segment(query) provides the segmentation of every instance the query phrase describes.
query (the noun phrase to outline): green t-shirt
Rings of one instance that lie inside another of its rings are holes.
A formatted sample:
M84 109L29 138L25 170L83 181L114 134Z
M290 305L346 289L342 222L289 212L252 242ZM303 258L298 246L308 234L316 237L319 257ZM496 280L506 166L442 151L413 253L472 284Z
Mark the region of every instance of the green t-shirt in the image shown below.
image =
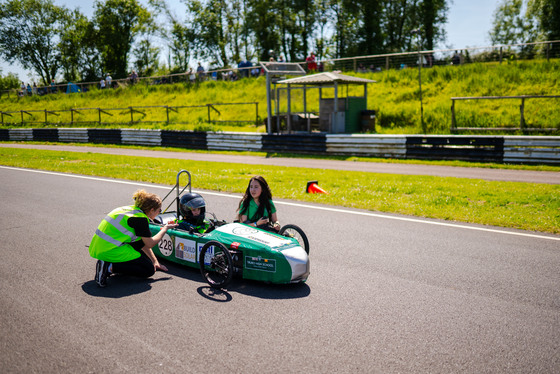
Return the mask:
M259 207L253 199L251 199L248 207L247 210L242 210L240 211L240 215L245 215L250 222L255 222L259 220L261 218L270 218L270 216L266 208L264 210L263 214L260 218L256 215ZM274 204L272 200L270 200L270 206L271 210L270 214L275 213L276 209Z

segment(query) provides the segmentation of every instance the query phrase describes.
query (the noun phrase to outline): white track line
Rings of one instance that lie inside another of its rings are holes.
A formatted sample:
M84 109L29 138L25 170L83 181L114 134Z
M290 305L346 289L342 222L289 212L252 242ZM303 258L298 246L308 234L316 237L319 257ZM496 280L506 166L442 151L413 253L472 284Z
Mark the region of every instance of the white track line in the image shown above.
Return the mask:
M275 201L276 204L326 211L387 219L426 224L443 226L462 229L488 232L501 234L560 241L560 237L547 236L522 232L517 232L458 224L425 220L417 218L412 218L386 215L375 213L364 212L347 210L343 209L326 207L314 206L304 204ZM12 170L29 172L68 177L98 181L138 186L149 188L157 188L169 190L169 186L162 186L137 182L110 179L53 172L38 170L10 167L0 165L0 168ZM204 194L209 195L239 199L240 195L236 195L207 191L205 189Z

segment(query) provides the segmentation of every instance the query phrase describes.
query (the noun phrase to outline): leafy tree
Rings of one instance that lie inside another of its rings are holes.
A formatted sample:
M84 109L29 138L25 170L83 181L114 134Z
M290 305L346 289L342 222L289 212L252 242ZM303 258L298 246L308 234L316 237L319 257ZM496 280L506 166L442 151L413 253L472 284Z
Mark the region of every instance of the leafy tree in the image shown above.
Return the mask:
M61 34L61 39L59 45L61 53L61 63L65 81L73 81L78 79L84 81L93 81L98 79L103 73L99 52L97 49L97 35L93 23L77 10L68 13L65 22L65 27Z
M191 54L191 46L194 36L188 28L175 20L172 24L170 45L169 43L175 68L182 72L188 71Z
M236 63L240 61L243 44L242 36L244 31L243 20L243 9L240 0L208 0L206 1L194 0L187 4L190 22L189 24L192 34L196 35L196 39L193 43L197 57L207 58L212 65L216 65L222 67L227 67L232 63Z
M103 65L105 72L111 72L115 78L123 78L127 76L128 57L134 40L136 36L143 32L153 32L154 28L154 21L151 15L145 7L141 6L137 0L107 0L103 2L97 0L95 4L94 22L96 26L96 30L98 37L98 48L101 53Z
M13 73L9 73L5 76L0 75L0 91L2 91L19 88L19 84L20 82L17 76Z
M409 50L413 48L414 38L411 30L420 29L420 33L423 49L432 50L438 41L444 40L445 36L445 32L443 27L447 19L448 5L448 0L426 0L422 1L400 0L384 0L384 7L385 9L382 28L385 36L384 40L386 52L398 52L404 50Z
M273 55L280 49L280 44L281 37L277 26L279 23L279 13L274 0L267 1L255 0L245 0L248 8L247 12L248 16L246 20L248 30L253 33L257 44L257 53L260 60L265 61L271 57L271 50Z
M529 18L534 17L538 23L537 28L542 40L560 40L560 0L528 0L527 13Z
M159 68L159 58L160 48L154 47L148 39L145 39L140 42L133 52L136 58L134 64L137 71L140 76L150 76L154 74Z
M381 31L382 9L381 5L381 0L364 0L351 2L356 9L353 13L357 14L359 20L356 44L350 49L351 53L356 55L363 54L370 54L382 52L383 46L383 37Z
M445 31L443 27L447 20L447 15L448 9L447 0L424 0L420 5L420 22L423 39L423 49L429 50L433 50L435 42L442 41L445 37Z
M8 0L0 5L0 54L9 62L17 61L26 69L31 70L40 76L43 84L47 84L54 78L60 67L61 54L58 48L58 43L61 32L65 24L66 10L53 4L53 0Z
M313 28L316 24L317 10L317 6L313 0L277 0L276 4L280 13L278 26L281 39L281 49L287 60L296 61L303 61L308 54L310 48L309 43L312 38Z
M316 55L319 60L329 57L331 57L331 50L332 44L331 40L327 36L327 31L329 27L329 21L331 13L330 10L330 0L317 0L316 3L315 13L316 21L315 37L314 42L316 51Z
M188 71L190 59L192 54L193 44L196 38L191 29L184 24L179 18L174 9L170 9L167 3L163 0L150 0L149 3L153 10L153 16L163 14L167 20L168 28L162 26L158 30L160 35L167 43L170 55L169 67L170 73L178 73Z
M531 36L532 26L527 20L522 12L523 8L523 0L502 0L494 14L493 26L489 34L491 42L494 44L511 44L524 43L532 40Z
M352 6L352 2L348 0L331 0L331 8L335 30L333 37L336 50L335 51L335 57L349 57L352 53L352 46L356 44L356 37L358 33L359 22L356 7Z

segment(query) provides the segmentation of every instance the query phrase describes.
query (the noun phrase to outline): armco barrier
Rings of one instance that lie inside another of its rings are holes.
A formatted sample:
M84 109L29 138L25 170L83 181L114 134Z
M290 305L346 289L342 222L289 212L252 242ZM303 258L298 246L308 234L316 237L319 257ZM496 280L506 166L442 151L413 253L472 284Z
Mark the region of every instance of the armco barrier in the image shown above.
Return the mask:
M375 157L441 160L460 160L484 162L536 163L560 165L560 136L468 136L464 135L450 136L427 135L321 134L290 134L274 135L251 133L212 133L185 131L151 130L62 128L58 129L27 129L0 129L0 141L34 141L84 142L107 144L128 144L171 147L206 150L229 150L316 154L353 155Z
M15 141L32 141L34 140L33 135L33 129L27 128L25 129L10 129L9 132L10 136L10 140Z
M246 151L261 151L262 147L262 135L255 133L245 133L223 132L218 133L207 133L208 150L223 150Z
M407 149L406 144L407 139L405 135L384 135L362 134L328 134L326 138L327 153L338 155L352 155L369 157L392 158L406 158Z
M519 137L513 136L504 136L504 151L503 162L521 163L535 163L560 164L560 137L548 137L526 136Z
M130 130L122 129L121 132L121 140L122 144L136 145L155 146L161 146L161 130Z
M462 135L452 136L421 136L411 135L406 137L406 157L412 159L447 160L457 160L483 162L502 162L503 158L504 144L503 136L466 136Z
M262 134L262 151L268 152L289 153L302 153L323 154L327 152L326 141L326 134L284 134L274 135Z
M79 129L64 128L60 128L58 131L59 142L64 142L85 143L89 142L88 129L79 128Z
M207 134L204 132L182 131L162 130L160 135L161 137L161 147L172 147L192 149L207 150Z

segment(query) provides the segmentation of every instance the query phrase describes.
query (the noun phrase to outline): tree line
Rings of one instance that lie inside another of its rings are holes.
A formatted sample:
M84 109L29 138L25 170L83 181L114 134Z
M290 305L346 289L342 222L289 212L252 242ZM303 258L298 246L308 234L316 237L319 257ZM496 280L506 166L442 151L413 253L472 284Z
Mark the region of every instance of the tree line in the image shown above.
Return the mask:
M450 0L182 0L186 8L185 14L179 14L163 0L149 0L145 6L137 0L95 0L93 16L89 19L78 10L55 5L53 0L5 0L0 6L0 56L8 62L18 61L25 69L33 71L46 86L57 77L63 77L63 81L95 81L109 72L116 79L125 78L131 69L135 69L141 77L163 72L175 73L188 71L191 62L203 60L209 63L211 68L225 68L237 65L240 61L283 57L287 61L303 61L310 52L314 52L319 60L324 59L415 50L419 42L423 50L432 50L436 44L445 40L445 27ZM520 39L560 40L560 0L503 0L495 15L495 21L491 36L495 41L504 42ZM161 56L167 61L167 66L161 66Z

